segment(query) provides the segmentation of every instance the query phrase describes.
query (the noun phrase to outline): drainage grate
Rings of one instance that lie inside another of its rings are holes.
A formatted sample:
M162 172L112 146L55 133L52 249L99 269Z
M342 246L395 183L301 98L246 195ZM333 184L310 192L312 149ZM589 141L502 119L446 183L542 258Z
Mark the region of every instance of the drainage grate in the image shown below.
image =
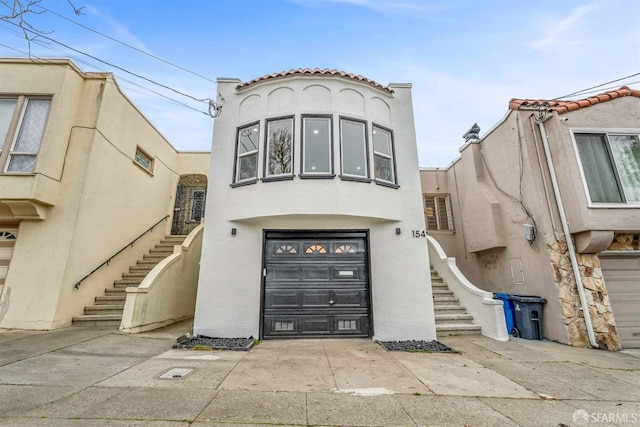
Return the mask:
M194 368L173 368L168 371L164 373L159 376L160 379L167 379L171 380L180 379L184 377L190 373L194 371Z
M435 340L431 341L421 341L412 340L408 341L386 341L388 342L378 341L378 342L382 347L389 351L421 352L430 353L458 353L458 351L454 350L447 346Z

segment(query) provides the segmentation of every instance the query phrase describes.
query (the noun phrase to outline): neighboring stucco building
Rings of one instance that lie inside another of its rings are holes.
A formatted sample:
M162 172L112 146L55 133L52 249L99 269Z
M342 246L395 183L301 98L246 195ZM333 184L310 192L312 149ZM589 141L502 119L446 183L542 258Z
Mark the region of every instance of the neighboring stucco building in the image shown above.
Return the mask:
M221 337L288 337L355 336L382 339L436 339L426 240L421 232L424 224L410 84L392 84L384 86L363 77L333 70L303 69L265 76L245 83L231 78L218 78L218 102L223 112L215 120L204 241L193 333Z
M544 308L544 335L550 339L578 346L592 345L611 350L640 347L640 101L640 91L623 88L578 101L512 99L503 120L481 138L468 141L460 150L461 156L446 168L426 168L421 171L423 197L427 228L475 285L484 290L542 296L548 300Z
M185 234L193 228L193 224L183 226L177 221L172 222L177 189L196 198L204 196L197 192L206 188L206 177L210 153L178 153L123 94L110 73L85 73L67 59L23 59L0 59L0 328L53 329L70 325L73 317L80 314L115 279L174 226L176 231ZM108 267L101 269L75 287L79 280L155 223L160 224L134 245L121 253ZM186 222L200 222L199 214L190 214Z

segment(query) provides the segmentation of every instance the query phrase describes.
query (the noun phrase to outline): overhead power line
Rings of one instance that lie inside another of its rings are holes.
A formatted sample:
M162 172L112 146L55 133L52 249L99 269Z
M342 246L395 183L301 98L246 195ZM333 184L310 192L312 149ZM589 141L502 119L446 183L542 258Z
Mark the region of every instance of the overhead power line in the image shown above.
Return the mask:
M594 86L577 91L569 94L558 97L552 98L558 100L570 97L575 96L586 94L585 92L595 89L600 88L603 86L607 85L627 79L640 75L640 72L634 74L620 78L610 81ZM592 91L588 93L593 93ZM602 90L604 89L599 89Z
M94 29L55 12L42 6L37 5L43 10L74 24L94 33L113 41L138 52L159 61L193 75L215 84L215 81L207 77L176 64L138 48Z

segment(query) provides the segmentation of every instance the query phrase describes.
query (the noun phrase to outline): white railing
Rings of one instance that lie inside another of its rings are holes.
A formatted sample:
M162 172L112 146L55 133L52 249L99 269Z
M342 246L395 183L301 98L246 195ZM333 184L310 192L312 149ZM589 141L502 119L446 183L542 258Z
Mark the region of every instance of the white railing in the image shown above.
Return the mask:
M432 266L466 308L468 314L472 315L476 324L480 325L482 329L482 335L501 341L509 341L509 336L507 330L502 301L494 299L492 293L479 289L468 280L457 267L455 258L447 256L440 244L432 236L427 236L429 255Z
M194 313L204 224L201 224L192 231L181 245L174 246L174 253L161 261L151 270L138 287L130 287L126 289L126 299L120 332L133 333L148 331L193 317Z

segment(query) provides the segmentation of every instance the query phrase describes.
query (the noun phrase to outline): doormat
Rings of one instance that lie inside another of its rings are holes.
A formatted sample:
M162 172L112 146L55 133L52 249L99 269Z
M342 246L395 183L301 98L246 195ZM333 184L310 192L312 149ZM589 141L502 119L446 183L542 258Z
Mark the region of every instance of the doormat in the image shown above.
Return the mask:
M208 350L210 349L221 350L248 351L254 344L254 337L244 338L220 338L197 335L196 337L183 336L177 339L177 343L172 346L172 348L177 349Z
M424 353L451 353L458 354L459 352L435 340L429 341L407 340L409 341L377 341L382 347L389 351L421 352Z

